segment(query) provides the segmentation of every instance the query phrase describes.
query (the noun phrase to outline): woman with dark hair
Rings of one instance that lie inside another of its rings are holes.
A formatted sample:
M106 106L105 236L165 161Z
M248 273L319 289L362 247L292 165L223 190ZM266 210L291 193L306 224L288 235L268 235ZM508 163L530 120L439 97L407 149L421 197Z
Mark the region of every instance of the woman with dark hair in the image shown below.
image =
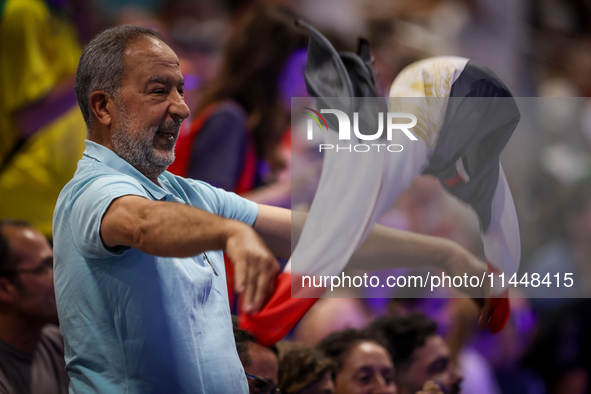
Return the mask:
M378 338L363 331L348 329L330 335L321 341L317 346L320 351L334 362L335 366L334 382L337 394L368 394L372 393L397 394L397 389L394 380L394 366L384 344Z
M207 182L215 186L242 194L264 185L270 176L285 166L285 162L279 157L278 148L289 125L290 97L306 96L304 76L308 37L304 31L294 25L297 15L287 8L279 5L255 7L245 14L236 27L227 44L219 74L205 94L198 108L189 133L181 137L177 146L177 159L169 170L178 174Z
M286 342L277 343L279 351L279 359L278 386L283 394L335 394L334 384L332 379L332 375L334 367L332 361L320 353L318 350L296 342Z
M334 374L335 394L395 394L399 393L394 380L395 367L382 338L367 330L346 329L332 334L321 341L317 347L323 354L334 362ZM440 387L434 382L430 380L425 382L422 388L415 394L443 394Z

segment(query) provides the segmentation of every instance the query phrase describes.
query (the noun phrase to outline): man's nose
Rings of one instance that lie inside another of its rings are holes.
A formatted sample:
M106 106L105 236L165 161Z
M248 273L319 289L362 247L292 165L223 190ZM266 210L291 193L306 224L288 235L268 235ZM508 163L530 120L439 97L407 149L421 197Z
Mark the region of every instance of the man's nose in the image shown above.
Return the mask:
M183 120L189 117L190 113L190 109L186 104L182 95L177 92L174 96L173 101L169 107L170 113L173 117L177 117L183 119Z
M397 394L397 389L396 385L392 383L388 383L384 377L380 375L377 375L374 381L373 387L372 394Z
M453 366L452 371L452 382L455 384L459 384L463 379L463 375L461 371L457 366Z

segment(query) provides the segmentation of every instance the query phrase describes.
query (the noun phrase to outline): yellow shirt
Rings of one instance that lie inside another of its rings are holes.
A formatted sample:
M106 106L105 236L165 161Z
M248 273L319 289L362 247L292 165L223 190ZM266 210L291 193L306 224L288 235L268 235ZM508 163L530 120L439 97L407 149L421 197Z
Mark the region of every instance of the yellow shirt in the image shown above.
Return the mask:
M0 163L12 149L18 140L18 130L11 117L15 111L44 97L57 83L75 72L81 52L74 27L64 18L51 12L42 0L7 0L0 22ZM73 106L69 111L41 129L22 146L0 174L0 218L14 218L28 220L45 235L51 236L51 225L54 206L60 191L73 175L84 148L86 128L78 106Z

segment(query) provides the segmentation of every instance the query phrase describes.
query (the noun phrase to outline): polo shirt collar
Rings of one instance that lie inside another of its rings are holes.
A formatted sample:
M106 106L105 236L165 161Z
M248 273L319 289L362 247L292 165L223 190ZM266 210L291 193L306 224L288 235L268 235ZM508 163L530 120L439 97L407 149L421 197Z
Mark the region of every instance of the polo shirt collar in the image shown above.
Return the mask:
M84 156L94 159L126 175L130 176L139 181L146 191L158 200L169 200L173 197L162 188L155 184L143 174L130 164L110 149L104 146L89 140L85 140L85 147ZM161 174L158 179L159 183L168 182Z

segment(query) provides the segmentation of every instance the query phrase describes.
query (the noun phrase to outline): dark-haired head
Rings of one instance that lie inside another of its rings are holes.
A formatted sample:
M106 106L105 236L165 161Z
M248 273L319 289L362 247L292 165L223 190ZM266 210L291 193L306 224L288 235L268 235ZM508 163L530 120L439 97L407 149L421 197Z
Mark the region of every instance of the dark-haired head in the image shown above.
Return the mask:
M268 159L280 141L289 119L285 112L285 106L280 87L280 77L288 61L296 50L306 50L308 42L307 32L293 25L298 15L285 6L268 4L258 6L245 13L236 26L225 48L220 72L214 82L206 92L196 112L198 114L206 107L213 103L228 99L234 100L244 108L248 116L258 157Z
M372 334L379 337L384 341L396 367L401 369L410 360L415 349L422 347L428 337L437 334L437 325L434 321L419 313L415 313L405 316L385 316L378 319L372 323L368 329Z
M384 393L397 394L396 384L394 382L394 365L382 341L370 332L351 329L347 329L330 335L320 342L317 347L321 351L335 363L335 371L334 380L336 392L340 394L363 392L374 390Z

